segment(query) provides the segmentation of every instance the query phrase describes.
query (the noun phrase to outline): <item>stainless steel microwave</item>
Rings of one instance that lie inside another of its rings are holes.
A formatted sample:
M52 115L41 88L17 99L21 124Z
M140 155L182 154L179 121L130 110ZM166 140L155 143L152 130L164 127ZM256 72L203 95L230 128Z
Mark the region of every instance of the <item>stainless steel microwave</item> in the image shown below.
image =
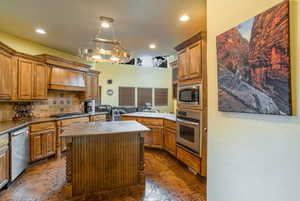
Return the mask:
M177 102L179 105L192 107L196 107L202 109L202 100L203 92L202 94L203 89L202 88L202 84L198 83L197 84L193 84L179 85L178 87L178 91Z

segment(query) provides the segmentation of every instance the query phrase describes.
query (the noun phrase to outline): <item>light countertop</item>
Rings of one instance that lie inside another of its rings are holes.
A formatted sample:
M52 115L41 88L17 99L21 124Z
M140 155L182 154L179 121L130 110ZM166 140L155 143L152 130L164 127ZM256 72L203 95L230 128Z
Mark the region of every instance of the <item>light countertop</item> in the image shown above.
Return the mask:
M138 117L155 118L160 118L169 120L174 121L176 121L176 116L175 114L163 113L153 113L141 112L138 112L134 113L130 113L121 115L124 116L129 116Z
M59 136L66 137L76 137L85 136L102 135L117 134L124 133L122 134L137 132L143 132L150 131L150 129L135 121L113 121L111 122L98 122L80 123L72 125L64 130L64 132Z

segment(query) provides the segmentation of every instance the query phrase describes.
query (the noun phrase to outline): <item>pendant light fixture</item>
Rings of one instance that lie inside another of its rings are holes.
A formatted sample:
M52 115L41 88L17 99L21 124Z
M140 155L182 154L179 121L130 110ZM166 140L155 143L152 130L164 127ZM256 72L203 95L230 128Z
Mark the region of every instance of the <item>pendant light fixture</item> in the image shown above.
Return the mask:
M92 39L87 46L79 49L79 56L89 62L102 63L125 63L130 60L130 56L128 52L123 48L120 41L115 39L114 27L113 26L114 19L108 17L101 16L99 19L100 23L97 34Z

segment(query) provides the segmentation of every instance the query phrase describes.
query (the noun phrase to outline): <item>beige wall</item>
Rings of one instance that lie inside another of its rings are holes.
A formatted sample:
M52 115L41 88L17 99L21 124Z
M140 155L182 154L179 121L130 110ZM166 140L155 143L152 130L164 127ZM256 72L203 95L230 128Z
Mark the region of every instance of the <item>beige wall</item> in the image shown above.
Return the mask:
M109 104L114 106L118 106L118 90L119 86L130 87L139 87L162 88L168 88L169 95L168 100L169 104L165 107L156 107L162 112L173 112L172 89L172 77L171 68L166 69L158 68L140 67L125 65L98 64L96 66L96 70L101 71L99 79L100 84L102 87L102 99L101 104ZM111 88L115 93L111 96L107 96L106 91ZM107 84L107 80L112 79L113 84Z
M80 61L81 60L77 57L71 54L62 51L47 47L31 41L17 37L14 36L7 33L3 32L0 31L0 41L10 47L19 52L26 53L31 55L46 54L50 54L50 55L62 57L67 59L71 59L76 61Z
M298 97L300 89L299 77L300 57L300 40L299 36L300 32L300 13L299 0L291 0L291 39L293 99L296 116L290 117L280 116L228 113L218 112L216 46L216 36L221 33L281 2L280 0L243 0L239 1L233 0L208 0L208 95L208 136L208 201L299 201L300 171L300 126L299 107L300 101Z

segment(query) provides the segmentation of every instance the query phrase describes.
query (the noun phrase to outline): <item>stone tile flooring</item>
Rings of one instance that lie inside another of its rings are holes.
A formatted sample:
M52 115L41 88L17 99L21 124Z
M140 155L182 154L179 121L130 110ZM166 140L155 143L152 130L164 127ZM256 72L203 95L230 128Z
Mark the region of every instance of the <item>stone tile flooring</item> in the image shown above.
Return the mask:
M105 198L104 201L206 201L206 182L204 179L194 175L185 167L175 159L168 154L162 151L152 150L147 149L145 152L145 165L146 187L144 192L124 192L124 195ZM50 160L41 162L27 169L21 177L6 190L0 191L0 201L64 201L61 190L65 182L65 157L60 160ZM97 199L92 197L85 199L91 201L97 201Z

